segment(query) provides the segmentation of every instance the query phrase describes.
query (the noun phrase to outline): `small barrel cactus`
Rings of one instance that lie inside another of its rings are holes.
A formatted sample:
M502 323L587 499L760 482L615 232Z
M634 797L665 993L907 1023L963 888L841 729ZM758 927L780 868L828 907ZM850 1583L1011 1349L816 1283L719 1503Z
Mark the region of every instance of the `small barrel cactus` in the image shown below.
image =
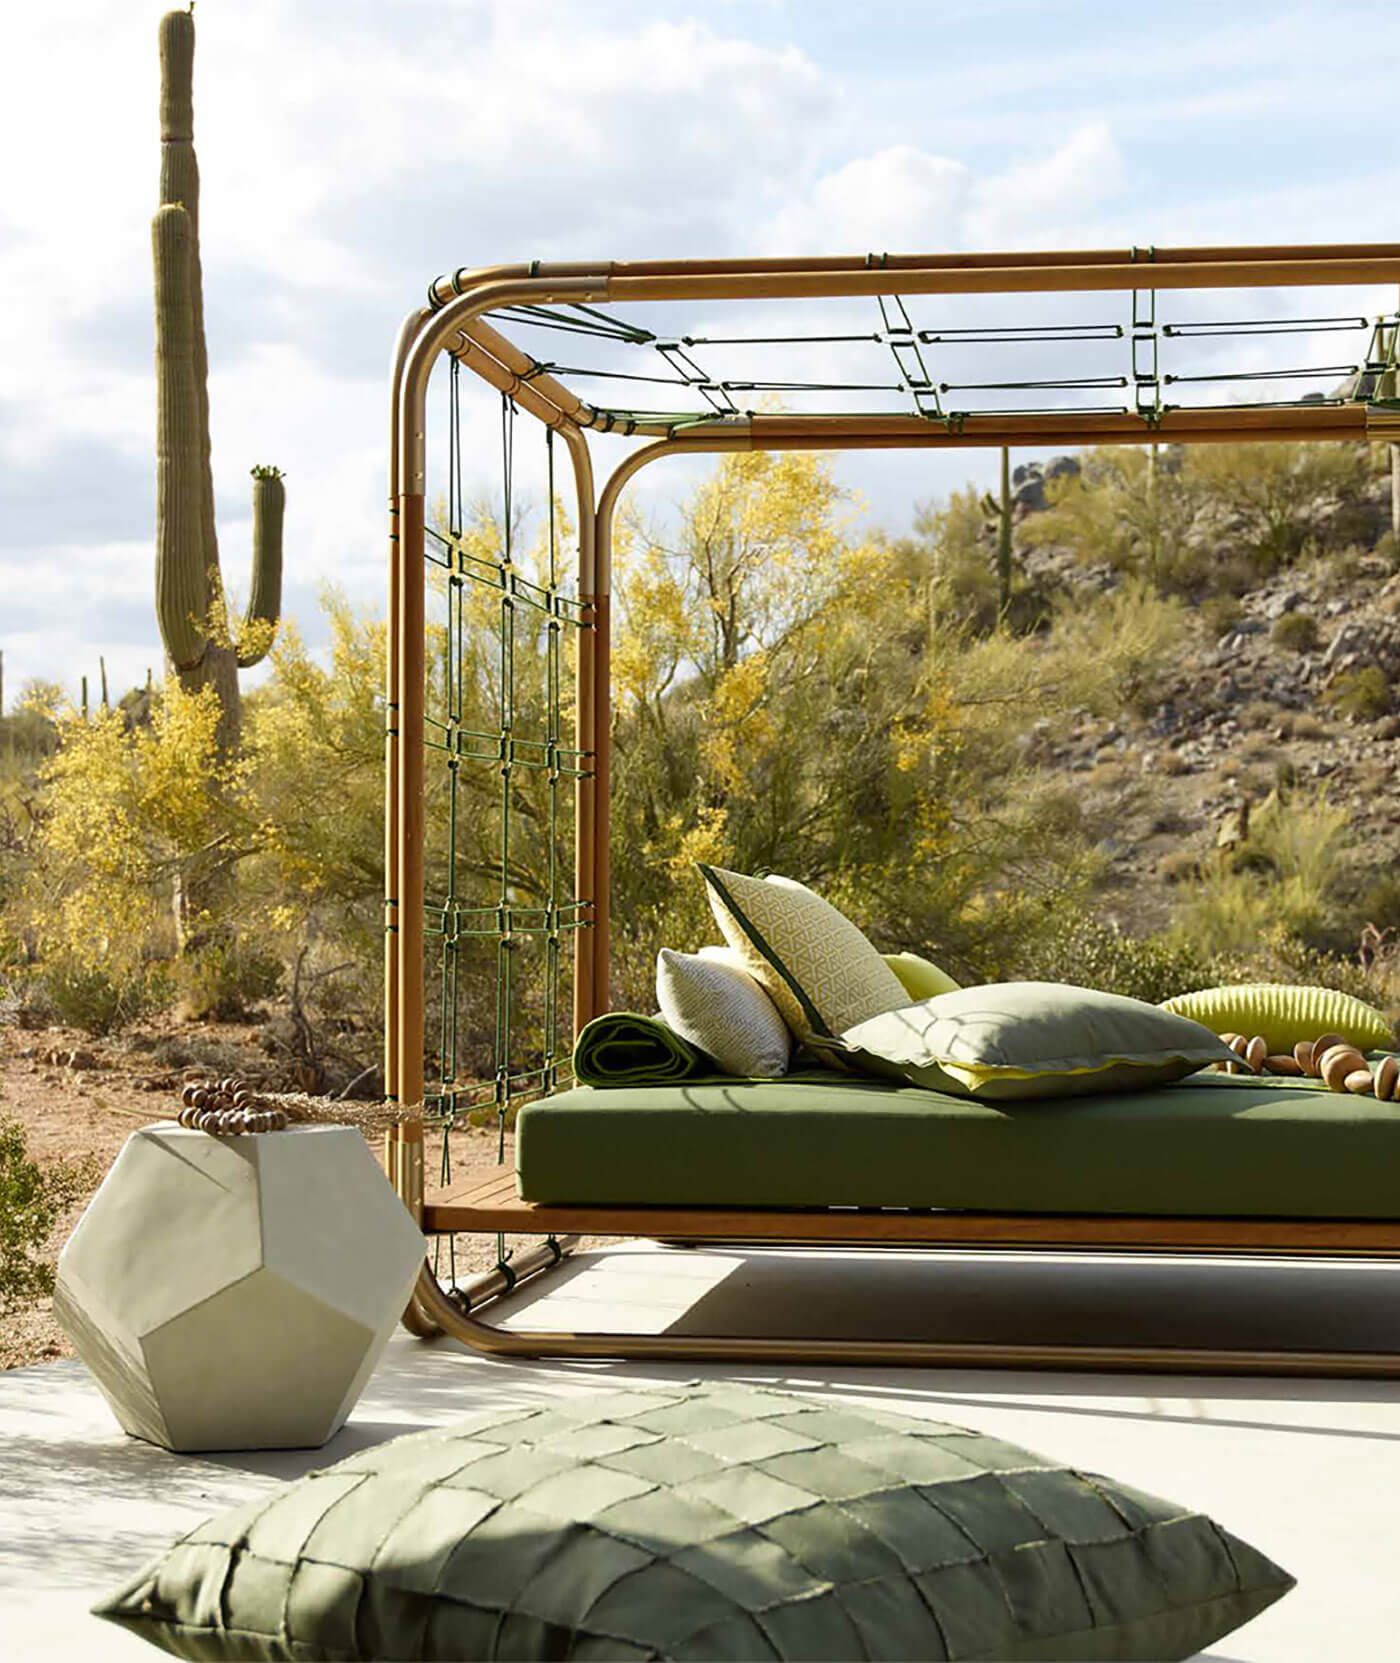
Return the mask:
M199 232L199 174L193 143L192 85L194 26L191 12L171 12L159 25L161 76L161 203L153 222L157 399L156 612L169 663L187 691L212 684L223 708L219 736L224 750L236 748L240 724L237 670L257 663L270 648L280 614L285 493L279 469L253 468L253 568L250 601L243 622L235 632L226 616L216 531L210 448L207 351L204 332Z

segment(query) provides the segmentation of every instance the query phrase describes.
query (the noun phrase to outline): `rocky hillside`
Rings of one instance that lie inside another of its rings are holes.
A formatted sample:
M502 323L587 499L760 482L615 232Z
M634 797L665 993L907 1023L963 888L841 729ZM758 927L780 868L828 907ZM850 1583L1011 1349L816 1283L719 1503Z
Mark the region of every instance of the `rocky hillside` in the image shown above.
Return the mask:
M1381 476L1359 497L1306 504L1305 556L1236 593L1238 584L1189 598L1192 620L1187 642L1150 708L1104 721L1080 709L1068 724L1041 720L1030 739L1031 757L1049 772L1077 776L1076 786L1111 814L1115 829L1102 843L1105 909L1126 929L1143 934L1171 922L1177 886L1197 876L1215 851L1247 844L1250 818L1279 793L1319 792L1349 815L1351 884L1358 896L1380 894L1388 877L1400 878L1400 567L1390 536L1389 481ZM1085 606L1122 579L1110 566L1084 561L1083 551L1050 545L1022 549L1019 562L1027 584L1050 590L1070 589ZM1017 469L1015 516L1019 530L1047 508L1047 481L1079 472L1074 458ZM1218 513L1202 512L1185 535L1227 564L1234 527ZM1379 929L1400 927L1400 887L1396 883L1395 916L1370 919Z

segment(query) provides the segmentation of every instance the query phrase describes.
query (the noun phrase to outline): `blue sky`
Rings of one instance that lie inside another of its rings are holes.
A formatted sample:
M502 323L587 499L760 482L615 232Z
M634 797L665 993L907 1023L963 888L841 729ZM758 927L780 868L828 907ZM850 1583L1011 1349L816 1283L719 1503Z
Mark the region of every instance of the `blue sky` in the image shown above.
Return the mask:
M318 587L330 578L367 606L383 591L385 369L397 325L440 269L503 260L1253 241L1400 240L1400 158L1388 122L1400 65L1400 4L1191 2L1153 8L1024 0L854 6L847 0L633 0L626 5L530 0L199 0L195 129L203 177L203 247L221 548L230 585L247 588L248 467L274 461L288 473L287 606L314 641ZM149 222L157 179L155 24L164 6L139 0L72 0L7 17L9 84L0 119L7 168L0 212L0 628L7 701L32 674L75 684L103 653L119 687L161 664L151 605L154 397L151 362ZM879 523L902 530L914 505L993 465L967 453L862 458L843 466ZM485 486L493 466L490 409L473 419L469 471ZM650 487L662 502L684 486L674 474Z

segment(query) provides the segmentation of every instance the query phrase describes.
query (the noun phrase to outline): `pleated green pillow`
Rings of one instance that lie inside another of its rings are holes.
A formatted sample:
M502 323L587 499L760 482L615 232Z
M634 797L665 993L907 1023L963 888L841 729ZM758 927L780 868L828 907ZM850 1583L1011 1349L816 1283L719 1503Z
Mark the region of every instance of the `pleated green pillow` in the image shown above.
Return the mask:
M453 1426L384 1443L200 1526L96 1611L180 1657L210 1659L1184 1659L1263 1611L1293 1585L1287 1573L1200 1513L955 1426L723 1383L654 1387L481 1412Z
M1258 983L1216 987L1181 995L1165 1002L1161 1008L1196 1021L1217 1033L1232 1032L1250 1037L1262 1035L1272 1053L1288 1053L1296 1043L1334 1033L1364 1051L1393 1048L1396 1037L1392 1025L1383 1013L1359 999L1328 988L1272 983Z

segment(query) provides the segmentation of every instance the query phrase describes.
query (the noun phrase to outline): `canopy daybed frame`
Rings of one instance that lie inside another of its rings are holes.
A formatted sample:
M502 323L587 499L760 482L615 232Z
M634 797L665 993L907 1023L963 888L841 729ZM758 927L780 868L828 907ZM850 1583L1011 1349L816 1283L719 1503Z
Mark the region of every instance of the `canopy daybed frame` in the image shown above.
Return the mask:
M471 1282L448 1284L427 1264L404 1321L419 1335L445 1331L488 1353L526 1355L1365 1374L1400 1374L1400 1353L769 1339L506 1331L482 1320L477 1307L559 1262L581 1234L731 1243L1390 1258L1400 1256L1400 1222L889 1211L535 1206L518 1199L508 1173L463 1193L426 1197L424 1131L486 1102L502 1120L510 1104L550 1089L561 1075L563 1013L546 994L544 1039L522 1066L510 1053L510 965L523 944L541 945L550 988L573 947L572 1031L609 1007L610 550L620 493L641 469L670 456L753 451L1400 439L1400 404L1395 400L1397 315L1159 323L1156 296L1174 291L1357 286L1400 281L1400 244L504 266L458 271L431 284L428 305L407 318L395 352L391 427L386 848L386 1095L409 1114L387 1137L388 1174L430 1239L482 1232L544 1238ZM460 508L449 501L446 529L429 523L429 376L444 358L500 394L505 423L519 409L561 440L571 468L577 515L577 592L556 569L551 473L549 569L537 584L511 559L509 498L505 547L489 562L463 545ZM446 710L425 709L428 569L448 594L448 630L463 628L458 587L484 583L499 614L504 665L520 609L530 607L546 632L551 713L536 739L520 737L506 690L497 733L470 728L448 662ZM707 373L700 359L726 346L792 347L797 335L700 335L639 327L620 315L623 307L770 303L843 304L856 298L878 309L878 325L801 338L852 353L874 348L887 368L883 380L734 379ZM474 759L502 776L500 890L476 906L457 894L450 851L446 895L425 896L425 759L433 752L449 771L451 823L455 837L458 769ZM1171 340L1330 332L1365 328L1365 348L1354 364L1174 375L1163 373L1159 352ZM1131 358L1124 374L950 383L929 372L931 354L951 345L1061 345L1117 339ZM915 328L910 299L1099 293L1130 295L1130 322ZM573 890L554 871L528 907L513 887L508 857L513 775L531 769L548 798L551 840L561 794L574 797ZM455 999L458 948L470 936L498 949L495 1078L458 1080ZM1173 383L1287 382L1351 372L1340 392L1189 406L1168 401ZM684 410L619 410L582 399L564 377L673 387ZM425 1080L425 952L431 945L442 961L445 1027L434 1081ZM563 333L603 350L603 366L571 370L518 344L522 330L530 341ZM1053 390L1062 402L1041 408L952 408L952 393ZM735 394L824 395L839 391L854 409L744 409ZM642 438L596 491L589 436L609 433ZM559 728L562 635L577 651L573 743ZM1083 393L1125 388L1122 406L1083 407ZM619 353L647 353L644 373L617 367Z

